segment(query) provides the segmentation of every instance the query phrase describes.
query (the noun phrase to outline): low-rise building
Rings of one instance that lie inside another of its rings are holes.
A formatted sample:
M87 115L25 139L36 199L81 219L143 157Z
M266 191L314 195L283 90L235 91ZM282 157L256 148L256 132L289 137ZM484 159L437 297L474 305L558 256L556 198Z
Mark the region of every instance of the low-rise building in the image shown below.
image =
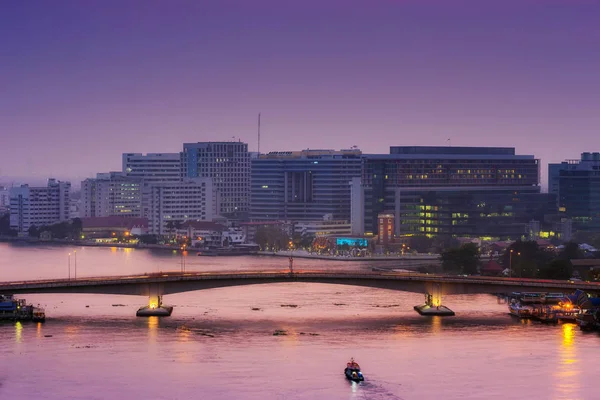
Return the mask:
M302 235L307 235L316 237L321 236L352 235L352 227L350 222L346 220L333 220L332 214L328 214L322 220L312 221L301 221L294 224L294 233Z
M82 218L82 234L85 239L112 238L142 235L148 233L148 220L145 218L132 218L120 216L109 216L105 217L90 217Z
M176 231L177 236L185 239L189 239L192 247L221 247L223 240L223 233L228 229L224 225L210 221L200 221L190 220L182 223Z

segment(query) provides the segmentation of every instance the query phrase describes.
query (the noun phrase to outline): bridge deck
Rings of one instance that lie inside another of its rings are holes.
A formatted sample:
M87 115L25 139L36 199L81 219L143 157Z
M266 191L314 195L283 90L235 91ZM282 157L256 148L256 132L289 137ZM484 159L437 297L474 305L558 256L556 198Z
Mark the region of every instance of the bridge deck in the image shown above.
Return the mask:
M295 270L292 274L287 270L268 270L264 271L233 271L177 272L165 272L123 276L88 277L73 279L53 279L9 282L0 282L0 294L58 292L62 289L66 292L89 292L95 287L107 287L158 284L174 286L197 282L206 284L210 281L215 284L209 287L217 287L261 283L271 283L291 281L299 281L346 284L393 288L389 285L405 283L429 285L471 287L481 286L482 292L499 292L518 291L521 287L523 291L558 291L571 292L577 289L600 293L600 283L584 282L477 276L458 276L404 272L367 272L347 271ZM477 290L462 290L453 293L477 293ZM171 294L178 291L171 289ZM194 290L187 288L181 291ZM398 290L406 290L399 286Z

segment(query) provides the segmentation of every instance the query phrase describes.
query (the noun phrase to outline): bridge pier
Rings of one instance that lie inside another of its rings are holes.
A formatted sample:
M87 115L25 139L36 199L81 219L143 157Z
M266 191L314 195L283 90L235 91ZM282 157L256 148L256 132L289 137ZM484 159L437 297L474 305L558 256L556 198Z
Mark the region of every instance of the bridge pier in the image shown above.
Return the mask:
M434 286L430 287L425 295L425 304L421 305L414 306L414 310L418 312L420 315L429 316L453 316L456 314L452 310L442 304L442 289L440 284L435 284Z
M174 307L168 306L162 304L162 294L160 294L161 291L159 286L155 284L149 286L149 302L147 306L144 306L138 309L135 316L170 316Z

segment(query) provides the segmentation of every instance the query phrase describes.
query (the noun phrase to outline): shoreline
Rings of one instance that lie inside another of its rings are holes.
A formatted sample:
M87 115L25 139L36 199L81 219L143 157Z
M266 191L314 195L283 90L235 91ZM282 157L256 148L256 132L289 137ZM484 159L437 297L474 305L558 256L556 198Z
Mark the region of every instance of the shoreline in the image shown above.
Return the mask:
M359 257L351 256L342 256L324 255L295 251L281 251L277 252L267 251L259 251L254 253L244 254L250 256L289 257L304 259L309 259L352 262L383 261L426 264L439 262L439 255L422 254L414 255L393 255L389 256L381 255L375 255ZM0 243L12 243L25 244L33 246L46 245L71 246L117 248L148 249L153 250L180 251L180 247L176 246L157 244L138 244L116 243L98 243L81 240L65 240L57 239L45 240L33 238L13 237L0 237ZM202 249L189 248L187 252L200 252ZM231 257L240 255L232 254ZM226 257L229 255L222 255L221 257Z
M391 256L379 255L361 257L343 256L333 256L305 253L299 253L292 251L284 251L274 252L260 251L255 254L267 256L282 257L302 258L311 259L346 261L400 261L409 262L413 261L418 262L435 262L439 261L439 255L430 255L426 254L418 255L395 255Z

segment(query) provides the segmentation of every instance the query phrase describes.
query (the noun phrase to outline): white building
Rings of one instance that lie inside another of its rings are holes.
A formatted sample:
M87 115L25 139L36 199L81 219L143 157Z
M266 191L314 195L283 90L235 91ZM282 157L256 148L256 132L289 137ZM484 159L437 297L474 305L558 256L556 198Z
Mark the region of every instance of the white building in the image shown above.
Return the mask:
M30 187L26 185L10 188L10 221L11 229L17 230L20 236L24 236L28 235L28 231L31 226L39 227L52 225L59 222L68 220L70 211L70 190L71 184L68 182L61 182L54 179L49 179L46 187Z
M3 186L0 186L0 212L6 210L10 209L10 204L9 189Z
M352 226L350 222L343 220L333 220L331 214L328 214L324 216L323 220L315 221L309 221L297 222L294 226L294 232L298 234L316 236L314 237L323 236L333 236L352 235Z
M201 177L212 178L214 189L218 193L220 206L219 213L223 215L240 215L249 211L250 182L250 156L247 143L239 142L202 142L198 143L184 143L182 158L182 168L183 176L189 178Z
M122 172L128 177L141 179L146 184L170 182L177 182L181 181L181 157L180 153L150 153L146 154L138 153L124 153L122 156Z
M365 203L364 200L364 191L361 184L361 177L355 177L350 181L351 195L351 213L350 217L351 223L351 234L359 236L363 235L365 231L364 216Z
M87 179L81 182L81 208L80 213L82 217L96 217L117 216L138 217L142 217L142 184L140 179L130 178L119 172L112 172L108 173L99 173L95 179Z
M148 210L149 230L151 234L164 235L175 233L168 226L169 221L182 223L189 220L204 221L211 221L216 214L217 206L217 200L213 189L212 180L207 178L198 178L194 179L187 179L181 182L159 183L151 185L149 189L148 202Z

